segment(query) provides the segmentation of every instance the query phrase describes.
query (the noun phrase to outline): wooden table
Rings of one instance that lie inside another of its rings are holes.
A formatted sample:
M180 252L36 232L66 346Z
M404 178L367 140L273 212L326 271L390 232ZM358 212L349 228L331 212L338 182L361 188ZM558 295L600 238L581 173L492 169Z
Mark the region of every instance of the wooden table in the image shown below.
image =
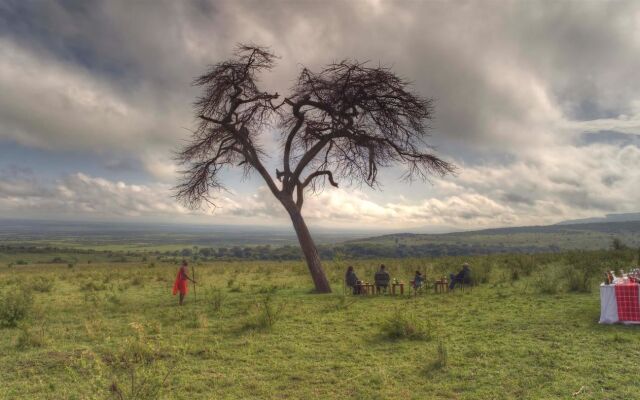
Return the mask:
M367 295L371 294L372 296L374 293L375 287L373 284L367 283L363 283L359 285L361 289L360 294Z
M441 278L443 279L436 280L434 284L434 289L436 293L440 292L445 293L443 292L448 292L449 288L448 284L449 284L448 280L445 278Z
M391 286L391 291L394 296L396 293L396 287L399 287L400 289L400 293L401 295L404 294L404 283L400 282L402 283L393 283Z

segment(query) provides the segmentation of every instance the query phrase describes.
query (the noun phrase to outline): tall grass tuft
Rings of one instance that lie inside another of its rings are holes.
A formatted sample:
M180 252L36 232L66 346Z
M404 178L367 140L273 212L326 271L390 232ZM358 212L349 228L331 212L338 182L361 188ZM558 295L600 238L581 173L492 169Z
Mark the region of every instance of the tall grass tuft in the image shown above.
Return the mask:
M587 293L592 290L593 273L587 269L582 269L570 267L567 267L564 273L567 284L567 290L571 292L578 292Z
M111 359L114 376L108 388L111 398L119 400L137 399L146 400L153 400L163 398L160 393L166 384L167 380L176 364L175 360L172 367L167 368L159 364L160 359L167 356L147 337L144 325L136 322L130 324L135 336L127 340L121 350Z
M448 364L448 352L446 347L443 341L439 341L438 343L437 350L437 357L434 363L434 367L438 369L443 369L444 367L445 369Z
M249 321L244 326L245 329L268 330L272 330L276 324L280 321L285 305L284 303L276 304L274 302L271 294L267 294L258 302L254 304L254 312Z
M31 348L43 347L46 343L46 340L44 326L38 328L34 328L25 324L19 324L19 333L16 340L16 348L19 350L25 350Z
M483 257L481 261L474 266L472 273L473 282L477 285L478 284L484 284L489 282L492 269L493 265L491 259L488 257Z
M209 302L212 311L216 313L220 311L226 299L226 297L222 291L214 289L209 289L209 296L206 296L210 299Z
M18 288L20 289L6 291L0 295L0 327L16 327L19 321L23 320L27 316L31 309L33 304L33 296L31 290L24 288Z
M46 293L50 292L53 288L55 283L55 278L51 277L38 276L30 280L27 285L31 290L42 293Z
M539 271L534 280L533 283L534 288L541 294L556 294L559 288L559 284L557 274L554 274L553 271L547 268Z
M402 311L399 309L383 322L381 329L383 336L389 339L394 340L408 339L409 340L430 340L433 335L433 330L430 323L426 320L418 319L415 315Z

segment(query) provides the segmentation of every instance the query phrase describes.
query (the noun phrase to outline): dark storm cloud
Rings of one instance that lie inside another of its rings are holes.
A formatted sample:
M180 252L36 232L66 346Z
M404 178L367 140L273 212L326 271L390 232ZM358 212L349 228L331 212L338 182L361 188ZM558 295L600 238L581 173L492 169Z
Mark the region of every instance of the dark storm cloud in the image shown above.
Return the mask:
M614 131L603 130L605 131L590 132L586 132L579 136L578 145L587 145L599 143L603 143L614 144L623 147L629 145L640 146L640 133L636 134L631 134Z

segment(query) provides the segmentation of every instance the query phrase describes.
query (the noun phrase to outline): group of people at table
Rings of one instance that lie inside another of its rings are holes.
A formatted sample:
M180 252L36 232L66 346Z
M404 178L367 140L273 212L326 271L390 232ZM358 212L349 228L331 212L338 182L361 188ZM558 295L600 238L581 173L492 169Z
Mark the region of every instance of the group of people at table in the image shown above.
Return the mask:
M453 290L457 284L460 285L471 284L471 270L468 263L464 263L461 270L456 274L451 272L448 282L444 281L448 286L448 290ZM352 291L354 295L359 294L364 294L363 288L369 285L358 278L353 266L349 266L345 274L345 283ZM374 275L374 286L377 293L388 291L391 281L391 277L383 263ZM425 278L420 271L415 271L414 279L410 282L412 288L416 291L422 288L425 283ZM440 282L443 283L442 279Z

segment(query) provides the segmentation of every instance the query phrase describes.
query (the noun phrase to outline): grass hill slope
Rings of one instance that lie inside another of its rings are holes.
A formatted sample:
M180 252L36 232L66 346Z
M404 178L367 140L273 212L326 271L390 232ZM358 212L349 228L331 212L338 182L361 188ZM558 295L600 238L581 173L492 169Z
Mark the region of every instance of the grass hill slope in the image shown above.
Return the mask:
M640 221L593 223L489 229L476 231L444 234L394 234L349 241L336 248L348 255L357 257L368 256L402 257L417 256L467 255L474 254L507 253L519 252L524 253L555 252L565 250L597 250L611 247L613 240L617 239L621 245L631 247L640 247Z

